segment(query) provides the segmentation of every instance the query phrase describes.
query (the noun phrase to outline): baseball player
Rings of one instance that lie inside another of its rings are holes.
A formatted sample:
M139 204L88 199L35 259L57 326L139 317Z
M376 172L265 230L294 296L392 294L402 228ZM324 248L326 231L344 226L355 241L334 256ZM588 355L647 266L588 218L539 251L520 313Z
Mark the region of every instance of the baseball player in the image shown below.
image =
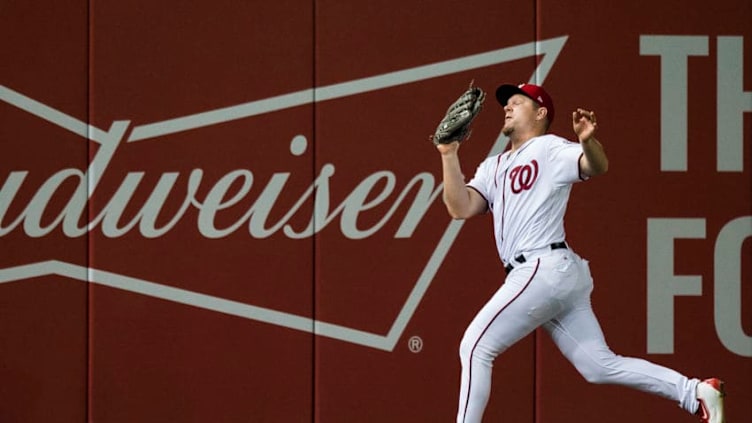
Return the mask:
M461 142L436 143L441 156L444 188L443 196L448 213L455 219L465 219L488 212L493 216L496 245L507 274L505 282L477 314L468 327L460 344L460 356L462 368L457 423L480 422L490 394L492 361L502 352L540 326L546 330L562 353L590 383L620 384L671 399L688 412L699 414L703 423L724 423L723 383L715 378L702 381L689 378L675 371L644 360L616 355L609 348L590 304L590 296L593 286L588 262L576 254L566 242L563 220L572 184L607 172L608 160L601 143L594 137L597 127L595 112L579 109L572 113L573 127L579 142L573 142L546 132L555 115L554 103L542 87L530 84L498 86L496 97L504 112L503 134L509 137L511 148L505 152L485 159L478 167L474 176L466 185L457 153Z

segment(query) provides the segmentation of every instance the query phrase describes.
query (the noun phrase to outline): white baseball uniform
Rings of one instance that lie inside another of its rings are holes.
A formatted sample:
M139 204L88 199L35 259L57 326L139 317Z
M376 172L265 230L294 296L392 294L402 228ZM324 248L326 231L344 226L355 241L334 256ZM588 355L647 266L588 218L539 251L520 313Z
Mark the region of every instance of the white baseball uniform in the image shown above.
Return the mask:
M681 407L692 413L699 407L694 392L699 381L644 360L615 355L607 345L590 303L590 293L594 289L588 263L565 245L564 217L572 184L584 179L578 164L582 151L581 145L549 134L531 139L516 150L490 157L482 162L468 185L484 197L493 216L495 237L499 255L509 273L504 283L473 319L466 331L460 345L462 371L457 423L480 422L490 394L492 363L495 357L538 327L543 326L563 354L589 382L624 385L677 401Z

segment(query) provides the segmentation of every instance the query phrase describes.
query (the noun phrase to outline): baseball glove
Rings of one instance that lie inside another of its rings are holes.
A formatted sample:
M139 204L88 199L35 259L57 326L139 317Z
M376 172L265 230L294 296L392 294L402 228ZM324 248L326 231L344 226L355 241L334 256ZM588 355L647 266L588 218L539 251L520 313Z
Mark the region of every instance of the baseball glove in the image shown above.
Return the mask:
M447 144L457 141L461 142L470 137L470 126L472 122L481 110L483 102L485 98L485 92L477 87L473 87L473 82L471 82L469 87L448 109L444 117L439 124L434 134L430 138L435 145L442 144Z

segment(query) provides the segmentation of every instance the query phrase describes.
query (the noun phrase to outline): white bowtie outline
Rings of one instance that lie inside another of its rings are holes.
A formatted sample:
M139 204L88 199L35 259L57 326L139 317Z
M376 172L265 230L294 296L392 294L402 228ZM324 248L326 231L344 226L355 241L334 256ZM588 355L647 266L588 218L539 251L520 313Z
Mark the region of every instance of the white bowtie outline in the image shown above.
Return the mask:
M50 275L58 275L81 281L119 289L182 304L314 334L377 349L391 352L402 335L463 224L462 220L451 220L435 249L386 335L368 332L311 318L195 292L93 268L54 260L45 261L0 269L0 284ZM127 142L137 142L175 133L250 117L298 106L330 100L415 82L530 57L542 57L529 82L541 85L561 52L569 36L561 36L426 65L331 85L303 90L259 100L134 127ZM115 121L108 131L95 127L4 86L0 84L0 100L5 102L101 145L116 142L125 134L130 121ZM509 139L500 133L487 156L492 156L504 151Z

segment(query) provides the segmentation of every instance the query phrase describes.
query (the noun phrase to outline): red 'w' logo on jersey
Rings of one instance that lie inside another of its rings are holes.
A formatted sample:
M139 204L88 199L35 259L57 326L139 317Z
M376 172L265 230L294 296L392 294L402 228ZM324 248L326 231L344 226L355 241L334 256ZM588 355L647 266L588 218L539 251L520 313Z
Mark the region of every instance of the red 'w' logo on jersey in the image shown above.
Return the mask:
M536 160L532 160L531 163L514 167L510 173L511 189L514 194L518 194L524 190L529 190L533 185L538 175L538 164Z

